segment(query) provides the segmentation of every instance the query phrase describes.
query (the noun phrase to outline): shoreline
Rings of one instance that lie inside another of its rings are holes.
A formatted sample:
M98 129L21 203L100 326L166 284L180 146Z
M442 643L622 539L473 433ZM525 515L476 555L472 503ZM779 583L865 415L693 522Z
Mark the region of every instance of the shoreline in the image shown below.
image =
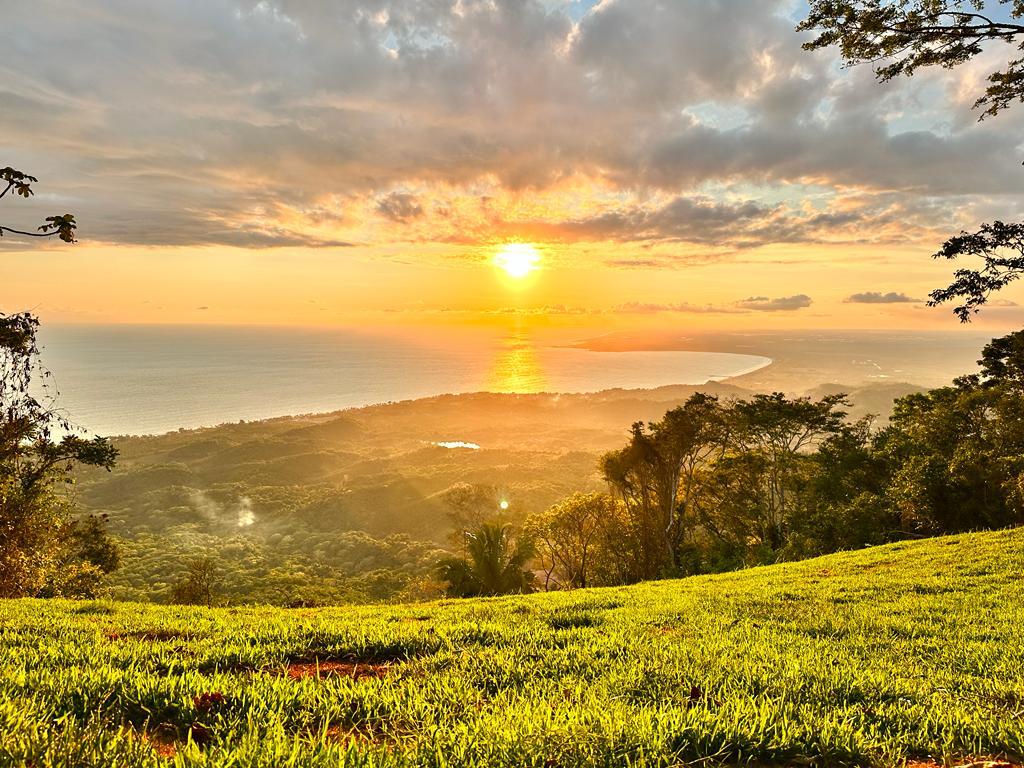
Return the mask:
M700 333L667 330L656 332L621 331L562 345L519 344L493 349L363 345L344 335L288 338L268 350L259 338L252 347L248 332L224 331L212 341L204 334L158 348L156 357L131 357L140 347L118 334L103 337L103 343L71 348L71 356L49 345L47 351L58 353L45 361L57 377L63 409L91 432L120 437L150 436L207 429L232 424L312 417L447 396L464 397L484 394L575 395L619 397L618 391L649 400L653 391L707 387L734 388L738 393L778 391L797 396L813 394L816 387L838 387L848 390L874 385L946 386L955 376L975 371L983 334L933 335L926 340L919 333L889 334L821 331L738 333L734 332ZM233 353L225 361L220 353L225 347Z

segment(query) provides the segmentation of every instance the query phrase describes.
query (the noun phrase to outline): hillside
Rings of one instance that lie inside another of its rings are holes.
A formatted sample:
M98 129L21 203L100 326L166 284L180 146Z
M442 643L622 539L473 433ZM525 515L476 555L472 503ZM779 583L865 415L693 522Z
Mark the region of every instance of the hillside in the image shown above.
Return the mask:
M600 454L624 444L632 421L654 421L699 389L726 398L747 397L750 392L724 381L699 387L674 386L653 390L614 390L596 394L450 395L322 414L224 425L157 436L116 438L121 457L114 471L83 471L79 478L78 497L85 511L108 514L112 531L127 542L124 567L112 577L113 594L122 599L166 599L169 586L184 573L189 558L205 553L223 562L224 597L236 602L321 603L374 600L421 594L452 528L441 495L452 485L465 482L495 485L510 504L508 514L514 521L546 508L574 492L604 488L597 466ZM875 384L850 387L854 418L870 412L888 415L894 397L916 390L911 385ZM479 449L441 447L448 441L474 443ZM815 396L833 391L834 386L814 389Z
M906 760L937 761L1024 754L1024 585L1024 529L904 543L730 574L617 588L494 599L312 610L169 608L138 604L18 600L0 604L0 765L73 766L217 765L276 766L357 765L536 766L607 765L665 766L700 761L760 764L899 765Z

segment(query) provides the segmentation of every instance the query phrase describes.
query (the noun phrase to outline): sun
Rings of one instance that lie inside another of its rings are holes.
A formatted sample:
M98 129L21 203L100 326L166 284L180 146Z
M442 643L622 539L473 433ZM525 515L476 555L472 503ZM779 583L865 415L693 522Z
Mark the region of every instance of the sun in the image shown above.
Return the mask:
M526 243L510 243L503 246L494 258L494 264L501 269L510 277L516 279L523 279L538 268L541 257L539 252L533 245Z

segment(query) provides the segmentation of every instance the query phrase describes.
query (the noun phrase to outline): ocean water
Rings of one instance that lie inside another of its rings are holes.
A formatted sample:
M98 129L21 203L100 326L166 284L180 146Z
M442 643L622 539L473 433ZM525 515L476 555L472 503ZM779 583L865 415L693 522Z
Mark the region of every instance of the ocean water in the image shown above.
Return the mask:
M648 388L673 384L697 384L754 370L772 362L759 355L712 352L648 351L605 352L562 346L521 333L497 334L370 333L357 330L262 327L87 325L49 325L41 329L42 360L59 392L59 406L80 426L99 435L150 434L236 421L318 412L448 393L483 392L591 392L614 388Z

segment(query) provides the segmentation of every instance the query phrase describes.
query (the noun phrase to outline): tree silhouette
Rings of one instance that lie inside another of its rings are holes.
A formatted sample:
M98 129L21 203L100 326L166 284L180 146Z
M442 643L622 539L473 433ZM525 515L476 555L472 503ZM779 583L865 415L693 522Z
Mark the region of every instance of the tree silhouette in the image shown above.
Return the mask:
M1016 22L1024 16L1024 0L891 0L811 0L808 14L797 30L816 32L817 36L803 45L808 51L837 46L845 62L851 66L866 63L876 64L876 75L882 83L901 75L912 76L918 68L934 66L953 68L981 54L988 43L1005 43L1013 50L1005 65L988 76L988 86L975 102L975 108L984 108L978 120L995 115L1017 101L1024 101L1024 24ZM969 322L994 293L1024 273L1024 224L1007 224L997 221L971 233L965 231L946 241L933 258L954 260L962 256L979 257L984 261L981 269L958 268L950 286L930 292L929 306L960 300L953 313L963 322ZM986 7L1009 12L1009 19L992 18L998 14L985 13ZM1007 249L1017 255L1002 256Z
M56 236L61 240L67 243L75 242L74 232L78 228L73 214L64 214L46 217L43 224L34 232L21 230L6 226L0 225L0 236L7 232L24 236L46 238ZM34 194L30 184L39 182L37 178L9 167L0 168L0 184L6 181L6 186L0 194L1 199L10 192L27 199Z

